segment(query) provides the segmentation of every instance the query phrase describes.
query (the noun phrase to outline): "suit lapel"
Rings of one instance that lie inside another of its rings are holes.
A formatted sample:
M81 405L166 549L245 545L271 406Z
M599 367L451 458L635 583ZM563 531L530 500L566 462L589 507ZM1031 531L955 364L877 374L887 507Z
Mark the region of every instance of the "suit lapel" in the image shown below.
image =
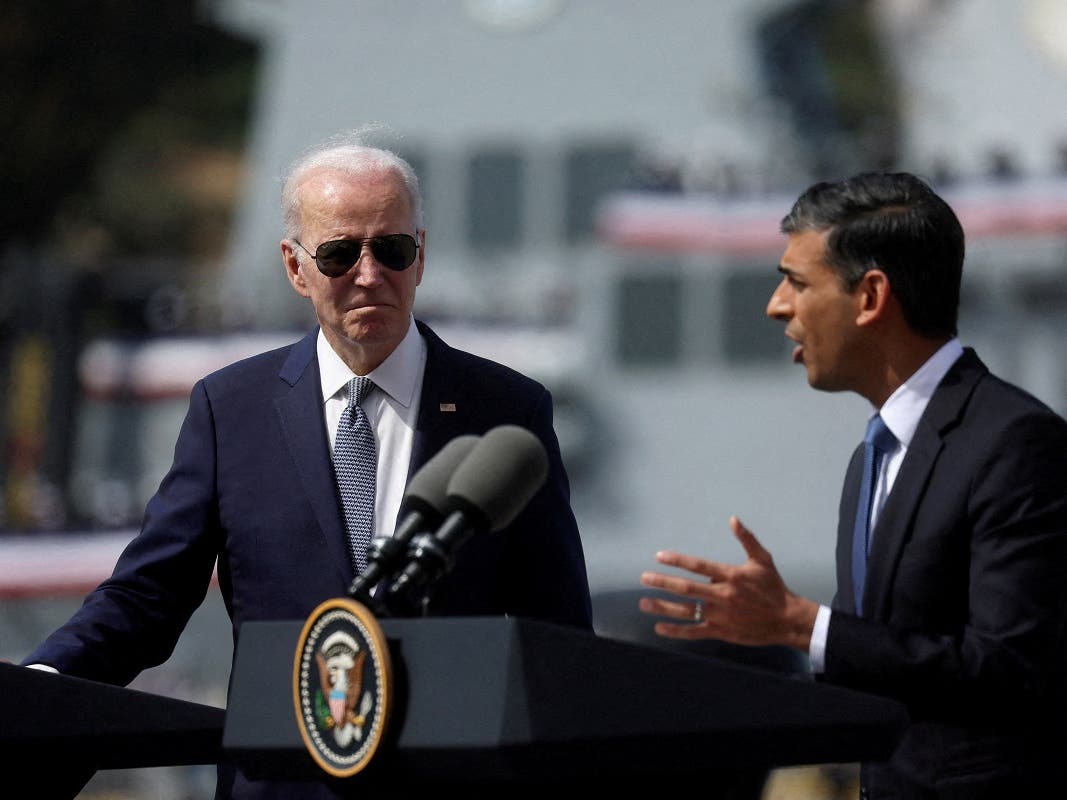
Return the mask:
M317 362L315 357L316 329L295 345L278 376L293 388L277 397L275 405L288 448L296 465L296 472L322 534L333 563L337 564L345 584L350 583L354 575L347 548L341 508L338 497L323 414L323 402Z
M417 325L427 344L427 361L420 399L420 404L409 468L408 478L455 436L471 432L470 411L467 394L463 391L465 369L455 350L447 345L424 323L417 321Z
M914 515L924 496L929 477L943 449L945 433L958 424L977 382L988 370L969 347L946 374L935 391L920 420L896 479L873 532L867 577L866 596L871 618L882 618L901 555L911 536Z
M873 618L881 618L902 552L910 536L913 516L923 496L928 477L934 466L942 447L941 436L922 421L917 429L900 470L875 526L872 536L868 561L865 608L869 609L867 615Z
M836 561L838 590L834 602L834 608L840 608L849 613L854 613L856 607L853 589L852 570L852 543L854 532L854 521L857 511L859 491L862 475L863 445L859 444L855 449L846 472L839 509Z

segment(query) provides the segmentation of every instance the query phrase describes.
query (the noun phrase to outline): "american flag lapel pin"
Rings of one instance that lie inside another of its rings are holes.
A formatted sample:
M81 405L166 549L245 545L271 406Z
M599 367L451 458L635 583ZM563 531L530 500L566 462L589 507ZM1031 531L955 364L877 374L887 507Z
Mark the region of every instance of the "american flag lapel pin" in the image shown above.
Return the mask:
M453 403L440 403L439 408L441 412L456 412L456 405Z

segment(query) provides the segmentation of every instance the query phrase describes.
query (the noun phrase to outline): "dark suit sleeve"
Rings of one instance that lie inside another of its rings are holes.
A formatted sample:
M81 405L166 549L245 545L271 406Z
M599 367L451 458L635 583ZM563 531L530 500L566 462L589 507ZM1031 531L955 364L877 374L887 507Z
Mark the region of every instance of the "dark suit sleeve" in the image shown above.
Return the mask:
M545 482L511 523L499 531L481 533L469 539L457 553L453 568L435 585L427 611L432 615L457 616L506 614L592 630L591 601L583 549L571 504L569 482L552 421L552 396L545 387L508 370L482 364L477 378L468 373L467 382L479 388L464 403L474 409L470 416L477 421L468 431L479 434L499 425L518 425L534 433L543 444L550 464Z
M545 446L549 461L549 470L545 484L511 526L508 559L514 566L509 613L592 629L591 603L584 554L575 517L571 507L569 482L552 422L551 394L544 390L527 425L536 434Z
M504 365L446 346L427 326L419 324L429 348L419 419L420 434L427 436L432 432L437 443L427 455L457 434L480 435L499 425L517 425L535 433L545 448L550 467L544 484L511 523L499 531L479 534L466 542L456 555L454 567L435 585L426 613L451 616L503 614L592 629L591 601L583 548L571 504L569 480L554 427L552 394L543 384ZM444 415L437 410L446 405L455 408Z
M78 612L63 626L51 634L23 663L45 663L66 674L119 685L128 684L138 673L169 658L186 623L207 594L216 558L218 529L210 454L214 446L212 413L202 381L192 391L190 407L176 444L174 462L155 496L149 502L141 531L126 547L109 578L88 595Z
M833 612L828 633L825 679L846 686L886 694L905 701L919 717L953 719L1030 718L1062 682L1064 621L1067 617L1067 429L1062 419L1032 404L986 400L979 391L964 424L946 433L940 452L910 513L904 542L891 564L880 566L891 575L888 599L874 619L861 619L842 611Z

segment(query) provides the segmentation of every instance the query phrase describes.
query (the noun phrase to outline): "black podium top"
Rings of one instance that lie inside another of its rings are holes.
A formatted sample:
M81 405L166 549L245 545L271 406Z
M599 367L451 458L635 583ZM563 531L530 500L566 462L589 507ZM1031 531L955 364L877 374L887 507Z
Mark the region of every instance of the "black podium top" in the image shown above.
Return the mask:
M700 776L747 768L886 759L908 722L904 706L887 699L813 682L809 677L778 674L706 657L671 652L546 623L498 617L381 620L392 657L398 692L390 742L367 770L345 780L358 787L375 782L447 782L535 780L550 774L556 781L610 775L617 781L663 771ZM321 774L304 747L294 719L293 655L303 622L253 622L242 627L223 742L226 755L252 777L309 777Z
M908 722L903 706L891 700L710 657L674 652L537 621L496 617L381 620L392 663L395 695L386 741L367 769L344 780L343 794L377 785L592 782L622 788L659 775L710 777L743 770L806 764L883 760L889 756ZM46 771L53 765L75 765L91 774L92 770L231 761L251 777L324 781L324 774L308 752L297 727L294 697L294 655L304 620L249 623L242 627L227 710L0 663L0 749L4 763Z
M223 756L221 745L226 711L220 708L0 662L0 751L5 762L25 767L31 764L59 770L73 761L93 769L126 768L217 763Z

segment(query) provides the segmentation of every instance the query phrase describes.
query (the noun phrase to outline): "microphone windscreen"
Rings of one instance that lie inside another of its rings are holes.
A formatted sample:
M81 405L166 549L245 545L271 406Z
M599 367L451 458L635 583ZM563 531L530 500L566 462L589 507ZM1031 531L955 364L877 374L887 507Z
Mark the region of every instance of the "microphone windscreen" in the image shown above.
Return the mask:
M473 435L460 435L450 440L414 474L410 480L401 504L401 516L408 511L417 511L441 515L445 513L448 485L457 468L469 455L481 437Z
M457 467L447 487L447 495L480 510L488 522L490 531L497 531L509 524L522 510L544 483L548 472L548 458L544 447L536 435L524 428L514 425L501 425L486 432L467 458Z

